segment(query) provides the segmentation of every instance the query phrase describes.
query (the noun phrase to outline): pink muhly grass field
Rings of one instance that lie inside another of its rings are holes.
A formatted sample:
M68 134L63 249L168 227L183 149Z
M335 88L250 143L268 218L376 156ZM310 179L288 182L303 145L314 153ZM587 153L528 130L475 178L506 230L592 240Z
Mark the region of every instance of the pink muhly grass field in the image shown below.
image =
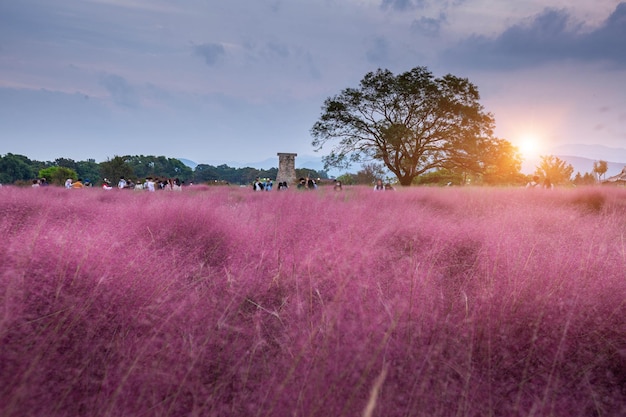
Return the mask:
M0 188L0 230L4 247L0 253L0 416L626 416L626 190L613 188L562 190L420 188L374 193L368 188L253 193L250 189L195 187L182 193L85 190Z

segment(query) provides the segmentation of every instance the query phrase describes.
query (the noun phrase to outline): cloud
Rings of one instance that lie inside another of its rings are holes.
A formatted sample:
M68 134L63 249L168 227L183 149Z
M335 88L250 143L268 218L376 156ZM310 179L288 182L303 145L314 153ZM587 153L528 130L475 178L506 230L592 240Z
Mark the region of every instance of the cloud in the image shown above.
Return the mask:
M389 49L390 47L388 41L383 37L379 37L374 39L373 43L366 52L366 57L369 62L375 64L383 64L387 61L389 54Z
M205 61L208 66L215 66L221 58L221 57L225 55L225 48L221 44L217 43L205 43L203 44L194 46L194 53L202 57Z
M418 9L424 9L427 5L427 0L382 0L381 8L385 10L390 9L401 12L406 11Z
M626 29L626 2L621 2L612 13L597 29L585 32L581 23L573 21L569 13L563 10L547 9L526 22L512 26L494 38L483 36L472 36L446 51L443 55L444 62L479 68L507 69L528 67L561 61L598 62L610 63L615 66L626 67Z
M439 35L441 28L442 24L446 23L447 19L445 13L441 13L439 17L435 19L422 16L419 20L417 19L412 22L411 27L412 32L423 36L430 37L434 37Z
M288 58L290 55L289 47L287 45L280 43L272 42L268 42L267 44L267 48L270 52L272 56L274 56L282 58Z
M138 101L136 94L132 86L128 83L126 79L118 75L112 74L106 74L101 77L100 83L109 93L115 103L127 107L137 107Z

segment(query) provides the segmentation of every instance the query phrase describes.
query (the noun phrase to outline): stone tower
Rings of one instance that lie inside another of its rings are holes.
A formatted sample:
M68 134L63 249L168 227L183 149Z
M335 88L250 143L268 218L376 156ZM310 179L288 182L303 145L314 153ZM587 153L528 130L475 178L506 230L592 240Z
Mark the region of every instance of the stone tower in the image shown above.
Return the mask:
M295 161L296 153L278 153L279 160L278 175L277 173L276 183L282 182L286 182L290 186L294 185L296 182Z

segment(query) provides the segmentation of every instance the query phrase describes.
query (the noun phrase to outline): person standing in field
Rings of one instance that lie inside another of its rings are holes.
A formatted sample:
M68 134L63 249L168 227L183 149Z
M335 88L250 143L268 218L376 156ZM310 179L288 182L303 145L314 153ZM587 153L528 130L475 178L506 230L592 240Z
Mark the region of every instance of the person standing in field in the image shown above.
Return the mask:
M65 185L64 185L66 189L70 189L72 185L72 179L68 178L65 182Z
M547 176L544 180L543 184L543 188L551 190L554 188L554 185L553 185L548 177Z
M77 181L73 182L71 188L74 189L82 189L84 186L80 177Z
M147 177L145 182L144 185L144 189L146 189L150 192L155 192L155 184L154 180L150 177Z
M539 176L535 175L530 182L527 183L526 188L535 188L539 186Z
M264 190L264 186L259 177L256 177L254 182L253 183L253 190L256 191L262 191Z
M334 191L342 191L342 182L338 180L335 180L334 187L333 186Z
M380 179L379 178L376 182L374 189L374 191L385 191L385 187L382 180Z
M127 183L124 177L123 176L119 178L118 185L118 189L122 189L126 188L127 184Z

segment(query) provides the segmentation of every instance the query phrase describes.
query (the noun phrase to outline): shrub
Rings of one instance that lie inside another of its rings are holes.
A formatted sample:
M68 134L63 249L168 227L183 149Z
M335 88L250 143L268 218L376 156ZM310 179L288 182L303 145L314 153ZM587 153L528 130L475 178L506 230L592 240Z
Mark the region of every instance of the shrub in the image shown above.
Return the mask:
M369 187L351 187L338 194L331 190L258 193L231 187L189 187L182 193L90 190L38 189L0 188L0 231L5 238L0 257L0 416L146 415L163 416L343 416L361 415L369 403L374 416L469 416L484 415L617 416L626 413L626 300L623 189L554 190L419 188L374 194Z

